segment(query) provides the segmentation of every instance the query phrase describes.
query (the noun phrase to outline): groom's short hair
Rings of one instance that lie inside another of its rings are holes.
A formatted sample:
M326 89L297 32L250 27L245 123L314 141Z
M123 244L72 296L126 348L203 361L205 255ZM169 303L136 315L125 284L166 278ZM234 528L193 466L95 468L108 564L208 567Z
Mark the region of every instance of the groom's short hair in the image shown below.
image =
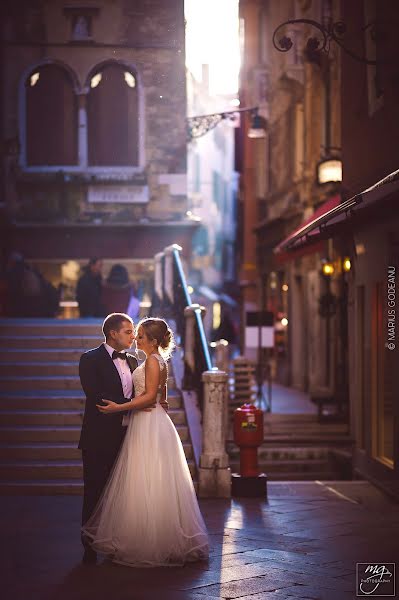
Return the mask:
M111 313L105 318L102 327L102 331L105 339L108 339L111 330L119 331L121 327L122 322L127 321L131 323L133 327L134 324L130 316L124 313Z

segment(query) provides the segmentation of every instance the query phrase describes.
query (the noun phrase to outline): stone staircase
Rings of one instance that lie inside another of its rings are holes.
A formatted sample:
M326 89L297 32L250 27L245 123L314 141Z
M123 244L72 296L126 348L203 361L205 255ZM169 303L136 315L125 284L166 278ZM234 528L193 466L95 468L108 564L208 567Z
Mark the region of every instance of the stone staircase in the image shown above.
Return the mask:
M83 489L81 456L77 446L79 438L85 400L78 377L78 361L83 351L101 344L101 322L97 320L13 319L1 319L0 327L0 494L81 494ZM169 414L175 425L182 441L192 476L196 480L196 471L187 423L180 393L175 387L172 372L169 381Z
M317 415L307 414L265 414L264 431L264 442L258 450L258 460L260 469L268 475L270 481L340 480L352 478L352 450L353 442L349 434L348 424L342 423L319 423ZM227 446L232 472L239 472L239 449L230 438Z

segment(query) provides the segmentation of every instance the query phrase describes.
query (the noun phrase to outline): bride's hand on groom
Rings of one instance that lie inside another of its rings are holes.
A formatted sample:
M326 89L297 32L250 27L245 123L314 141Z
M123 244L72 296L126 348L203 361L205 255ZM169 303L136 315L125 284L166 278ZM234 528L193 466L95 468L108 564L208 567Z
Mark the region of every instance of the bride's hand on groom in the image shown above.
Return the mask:
M118 404L112 401L106 399L102 399L102 402L105 403L105 406L97 404L97 407L100 412L104 414L112 414L118 412L124 412L123 404ZM156 405L145 408L139 409L139 411L147 412L151 412Z
M97 404L96 405L96 406L101 413L106 414L110 414L123 411L123 404L121 405L114 402L106 399L102 399L102 401L105 405L105 406Z

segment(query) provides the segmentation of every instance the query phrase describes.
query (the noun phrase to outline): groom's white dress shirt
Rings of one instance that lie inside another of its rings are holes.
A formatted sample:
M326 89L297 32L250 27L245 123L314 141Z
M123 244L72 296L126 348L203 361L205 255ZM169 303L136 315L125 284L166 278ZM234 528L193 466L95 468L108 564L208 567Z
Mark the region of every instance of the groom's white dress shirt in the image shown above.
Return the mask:
M129 399L132 397L133 389L132 378L132 374L126 360L125 360L116 357L113 361L118 371L121 381L123 390L123 394L125 398ZM104 342L104 345L111 358L114 350L111 346ZM122 425L127 427L129 420L129 414L127 415L123 415Z

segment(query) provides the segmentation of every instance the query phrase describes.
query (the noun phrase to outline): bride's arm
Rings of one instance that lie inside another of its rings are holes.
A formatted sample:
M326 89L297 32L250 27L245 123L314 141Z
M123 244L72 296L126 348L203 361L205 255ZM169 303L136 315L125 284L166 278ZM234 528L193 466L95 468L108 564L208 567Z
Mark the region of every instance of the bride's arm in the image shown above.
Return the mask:
M145 393L133 399L129 402L119 405L113 402L103 399L106 406L97 405L98 409L103 413L108 413L123 412L127 410L141 409L150 407L155 403L157 395L160 379L160 369L158 361L155 357L149 356L145 364L145 376L146 386Z

